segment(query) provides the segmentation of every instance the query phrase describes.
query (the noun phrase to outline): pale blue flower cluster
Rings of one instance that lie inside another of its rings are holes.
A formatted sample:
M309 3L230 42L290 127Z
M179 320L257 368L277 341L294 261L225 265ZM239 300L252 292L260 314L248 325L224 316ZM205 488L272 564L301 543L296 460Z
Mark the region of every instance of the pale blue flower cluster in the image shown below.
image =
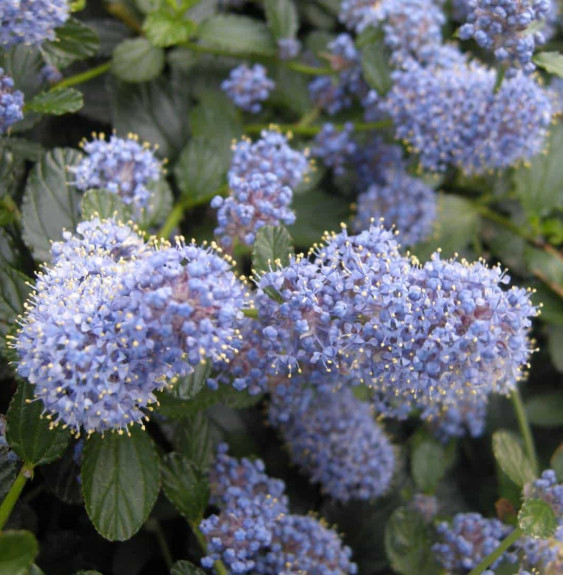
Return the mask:
M69 17L70 9L68 0L3 0L0 4L0 46L9 47L22 43L33 45L41 44L44 40L53 40L55 36L55 29L63 25Z
M450 405L438 407L431 406L423 412L422 418L429 423L429 427L437 438L441 441L445 443L452 438L465 436L476 437L482 436L485 430L487 413L487 398L476 396L461 399L456 403Z
M119 196L124 203L140 208L145 207L150 199L151 193L147 186L161 177L162 163L156 158L149 146L140 144L136 136L130 135L125 139L112 135L109 140L105 140L104 135L94 137L91 141L85 141L81 144L86 156L77 165L71 169L75 177L74 183L78 189L85 191L91 189L105 189Z
M311 151L312 155L321 159L326 166L332 169L335 175L344 175L346 167L351 158L357 151L357 145L351 137L354 129L352 123L347 123L342 130L336 129L334 125L330 123L326 123L315 137Z
M298 39L294 38L282 38L277 41L278 57L282 60L291 60L297 57L301 49L301 44Z
M388 179L387 175L396 172L404 171L406 167L401 148L396 145L390 145L383 142L381 138L377 137L371 137L367 142L357 146L357 150L352 159L352 174L356 180L356 187L360 192L364 192L372 185L377 184L384 186Z
M24 97L22 92L15 89L14 82L12 78L4 74L4 70L0 67L0 134L5 132L15 123L23 118L23 113Z
M236 106L244 110L253 114L259 113L262 109L262 103L267 100L271 92L275 87L275 83L268 77L266 68L260 64L255 64L251 67L245 64L242 64L231 70L229 77L221 83L221 88L228 96Z
M521 69L526 73L531 73L535 68L532 59L535 48L545 42L543 34L538 31L532 33L529 29L534 23L545 20L550 10L550 0L467 0L467 22L459 30L459 37L463 40L473 38L483 48L493 51L496 59L508 68L507 75L514 75L517 69Z
M563 526L563 483L558 482L555 471L551 469L547 469L542 472L541 477L530 484L525 485L523 493L526 499L541 499L550 505L557 519L559 526Z

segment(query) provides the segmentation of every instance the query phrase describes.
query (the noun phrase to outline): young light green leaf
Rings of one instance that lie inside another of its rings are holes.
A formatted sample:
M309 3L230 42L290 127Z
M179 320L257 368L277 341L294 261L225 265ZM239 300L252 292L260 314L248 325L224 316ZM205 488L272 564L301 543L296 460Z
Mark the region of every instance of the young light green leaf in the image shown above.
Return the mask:
M84 448L81 472L86 511L94 526L103 537L112 541L122 541L128 539L141 528L152 508L158 495L160 484L160 472L158 456L153 442L148 433L137 426L130 428L130 434L109 433L104 437L95 433L86 440Z
M170 575L205 575L204 571L192 563L184 560L175 562L172 567Z
M93 189L87 191L84 195L81 202L81 211L82 219L86 220L93 217L108 218L114 217L117 219L125 222L131 219L133 212L132 208L124 203L117 194L104 189Z
M80 21L74 18L69 18L62 27L56 28L56 40L44 42L42 48L49 62L57 68L64 69L72 63L76 61L82 60L96 55L99 47L99 40L97 34L90 28Z
M73 88L64 88L42 93L36 96L29 102L25 105L27 110L43 114L62 115L76 112L82 108L84 103L83 96L81 92Z
M269 28L276 39L295 38L299 24L298 19L298 14L293 0L264 0L264 7Z
M164 10L148 14L143 25L143 30L149 40L154 46L163 48L179 44L183 42L187 42L197 29L197 25L193 21L183 19L177 15L171 14Z
M259 229L257 233L253 249L252 260L253 270L257 275L268 271L278 266L288 266L290 258L294 251L292 243L292 239L289 233L285 227L281 226L265 226Z
M435 440L427 439L417 444L413 449L411 456L411 469L414 480L418 488L427 493L433 493L446 471L446 456L444 448Z
M536 395L526 402L525 406L528 419L531 424L542 427L557 427L563 425L563 392L553 392L546 394Z
M7 414L6 438L9 445L20 458L28 464L36 466L52 462L62 455L70 440L70 433L60 426L50 429L50 420L42 415L44 407L40 400L35 400L33 385L21 380L10 404Z
M136 83L147 82L154 79L159 76L164 67L165 61L165 56L163 50L152 45L146 38L139 37L132 39L127 39L120 43L114 50L112 59L111 70L114 75L121 80L131 83Z
M525 484L535 479L535 475L532 466L518 440L514 434L505 430L501 430L494 433L492 442L494 455L501 468L512 481L517 485L521 487Z
M39 551L38 545L34 535L28 531L4 531L0 536L0 575L28 575L34 560Z
M557 528L557 518L551 506L545 501L538 499L527 499L524 502L518 514L518 522L524 534L530 537L545 539L552 536Z
M563 56L561 53L552 51L554 52L540 52L533 57L533 61L536 65L550 73L558 76L563 78Z

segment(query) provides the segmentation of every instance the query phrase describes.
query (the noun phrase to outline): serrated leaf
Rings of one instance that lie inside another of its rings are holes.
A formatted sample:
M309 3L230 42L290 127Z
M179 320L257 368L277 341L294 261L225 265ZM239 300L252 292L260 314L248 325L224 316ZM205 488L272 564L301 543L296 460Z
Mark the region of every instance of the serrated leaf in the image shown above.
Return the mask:
M160 485L159 461L154 444L147 432L136 426L130 429L131 435L114 433L109 433L103 438L98 434L91 435L85 442L81 472L86 511L94 526L103 537L112 541L122 541L130 538L140 529L148 516L157 498Z
M32 251L36 259L47 262L50 258L50 242L61 240L63 228L73 230L78 222L78 208L80 195L72 184L73 176L69 171L69 167L77 165L82 156L78 151L72 149L56 148L46 154L44 158L37 164L32 169L25 188L21 211L22 211L23 239Z
M198 35L201 42L207 46L224 50L230 53L236 54L275 55L275 44L273 38L265 24L260 21L245 16L229 15L216 15L204 21L200 26Z
M76 112L83 107L84 102L82 93L73 88L64 88L42 93L36 96L29 102L25 105L27 110L43 114L62 115Z
M418 488L427 493L433 493L446 472L446 454L444 449L437 441L429 440L424 440L415 446L411 454L411 469L414 480Z
M168 453L162 460L162 481L164 493L180 513L190 522L200 523L210 496L210 490L207 476L200 471L185 457L178 453Z
M127 39L120 43L114 50L112 59L111 70L114 75L121 80L131 83L138 83L151 81L160 75L164 67L165 61L165 56L163 50L152 45L146 38L139 37L132 39Z
M542 427L555 427L563 425L563 392L553 392L547 394L537 395L526 401L525 408L528 419L531 424Z
M84 195L81 202L81 215L83 220L87 220L93 217L108 218L116 217L116 219L126 222L132 217L133 211L131 207L124 204L118 195L105 189L93 189L87 191Z
M291 236L285 227L281 226L265 226L259 229L256 235L252 256L252 264L254 272L258 274L269 271L277 266L285 267L289 264L290 256L294 253Z
M431 539L427 528L418 512L405 508L397 508L386 524L385 533L385 548L387 556L394 570L404 575L411 575L415 573L419 575L433 575L439 572L431 547Z
M205 575L204 571L189 561L182 560L176 562L172 567L170 575Z
M293 0L264 0L264 7L269 28L276 39L295 38L299 24L298 19L298 14Z
M563 55L558 52L540 52L533 57L533 62L538 66L544 69L548 72L556 75L563 78Z
M40 400L35 400L33 385L21 380L11 402L6 416L7 420L6 438L13 451L26 463L35 466L49 463L57 459L62 455L70 440L70 432L60 426L50 429L50 421L41 415L45 408Z
M538 499L527 499L524 502L518 514L518 522L524 534L530 537L545 539L552 536L557 528L558 524L556 515L550 505L545 501Z
M505 430L500 430L493 434L492 442L494 455L501 468L512 481L517 485L521 487L525 484L535 479L535 475L532 466L518 440L513 433Z
M5 265L0 265L0 353L5 355L7 350L6 341L6 337L13 328L15 320L24 310L24 303L31 289L27 282L31 281L28 277L11 266Z
M190 20L185 20L176 15L171 14L165 11L159 11L148 14L143 25L143 30L149 40L154 46L163 48L187 42L197 29L197 25Z
M27 575L39 550L37 542L34 535L28 531L5 531L0 534L0 575Z
M14 481L16 479L18 463L8 458L8 449L4 448L0 450L0 501L3 501Z
M74 453L75 445L71 445L59 460L51 464L42 467L41 472L45 479L45 483L50 491L57 497L65 503L73 505L81 504L83 500L80 478L80 465L75 460Z
M47 41L42 44L42 48L49 62L58 68L63 69L74 62L95 56L99 47L99 40L96 32L80 21L74 18L69 18L64 25L56 29L56 39L53 41Z
M214 440L209 420L207 416L200 412L192 416L183 419L176 427L175 443L178 451L200 470L207 470L213 458L214 446Z

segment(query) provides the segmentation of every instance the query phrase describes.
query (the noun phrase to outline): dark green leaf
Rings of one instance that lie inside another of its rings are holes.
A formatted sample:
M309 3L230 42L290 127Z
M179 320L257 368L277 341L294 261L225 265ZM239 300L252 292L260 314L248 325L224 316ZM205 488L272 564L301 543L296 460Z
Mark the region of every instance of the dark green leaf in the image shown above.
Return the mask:
M18 465L17 461L13 461L8 458L8 449L2 448L0 451L0 501L3 500L11 487L16 477Z
M177 562L172 566L171 575L205 575L205 572L194 564L184 560L183 560Z
M563 77L563 55L558 52L540 52L533 57L534 63L541 68L545 69L548 73L554 74L560 77Z
M209 484L206 476L200 471L186 458L178 453L169 453L162 459L162 481L164 493L182 515L190 522L199 522L202 518L210 496Z
M119 220L127 222L132 217L133 211L131 207L124 204L118 195L107 190L101 189L86 191L81 202L81 215L83 220L87 220L93 217L108 218L114 217Z
M50 245L52 240L57 241L61 239L63 229L73 230L78 222L78 214L79 194L75 187L71 184L73 177L68 168L74 166L81 160L81 154L75 150L56 148L48 152L45 156L32 170L28 179L23 197L22 210L23 238L38 260L46 261L50 259Z
M10 404L7 414L7 421L6 438L8 443L21 459L27 463L35 466L53 462L61 456L70 440L70 434L68 430L64 430L60 425L52 429L50 419L41 415L44 410L43 402L34 399L34 386L21 380Z
M556 293L559 294L563 293L563 255L554 250L549 252L545 250L541 250L527 245L524 251L524 258L529 270Z
M253 248L252 259L253 272L258 275L277 267L286 267L289 263L290 257L293 253L292 239L289 233L285 227L281 226L264 226L258 230Z
M392 88L391 72L389 64L389 55L386 49L382 31L375 29L369 29L374 32L370 35L369 39L365 39L363 46L361 48L361 64L365 79L371 88L375 89L379 95L384 96Z
M111 70L114 75L125 82L136 83L147 82L154 79L159 76L164 67L165 61L164 51L160 48L155 47L145 38L138 37L138 38L124 40L115 49L113 53Z
M139 530L148 516L156 500L159 491L160 479L159 462L155 447L149 435L137 425L130 429L131 437L124 433L109 433L104 437L94 434L85 441L81 472L86 510L90 519L100 534L107 539L114 541L122 541L128 539Z
M272 105L285 107L301 117L311 111L311 102L308 89L309 81L306 75L297 72L290 69L286 66L281 65L276 67L274 76L275 88L270 96L269 101Z
M558 524L556 515L550 505L545 501L538 499L529 499L524 501L518 515L518 522L524 534L530 537L545 539L550 537L554 534Z
M436 441L428 439L417 444L413 449L411 456L411 469L414 480L418 488L427 493L433 493L446 471L446 456L444 448Z
M37 542L33 534L28 531L4 531L0 536L0 575L27 575L39 550Z
M203 45L224 50L229 53L239 54L273 55L275 51L275 45L271 34L263 22L245 16L229 15L216 15L204 21L199 27L199 37Z
M197 29L197 25L193 22L189 20L185 20L175 15L170 14L164 11L154 12L148 15L143 25L143 30L149 40L154 46L163 48L179 44L183 42L187 42Z
M530 462L524 452L518 440L514 434L505 430L501 430L493 433L493 452L495 457L501 468L512 481L517 485L521 487L525 484L535 479L535 475Z
M529 422L534 425L544 427L552 427L563 426L563 392L554 392L535 396L526 402L526 412ZM559 353L562 353L560 348Z
M299 24L298 19L298 14L293 0L264 0L264 7L268 24L273 35L276 39L295 38Z
M405 508L398 508L393 514L387 523L385 530L385 545L386 553L392 567L395 571L404 575L434 575L439 572L431 547L431 541L430 536L421 516L418 512Z
M82 60L96 55L99 47L99 40L97 34L90 28L75 18L69 18L62 27L56 29L56 40L44 42L42 46L48 60L55 66L62 69L65 68L75 61Z
M44 466L40 469L45 479L45 482L49 490L65 503L74 505L81 504L83 500L82 491L80 480L80 466L75 460L74 454L75 444L71 444L59 460L49 465Z
M179 452L183 455L199 469L206 470L209 466L213 458L214 440L209 420L204 413L200 412L192 416L184 418L176 427L175 443Z
M31 280L22 273L10 266L6 265L0 265L0 353L5 355L7 350L6 343L6 337L12 329L17 316L24 312L24 303L31 289L27 283Z
M544 285L538 282L535 286L535 292L531 294L532 301L536 305L542 305L541 312L541 317L544 322L556 325L563 326L563 299L558 296L551 290Z
M26 109L35 112L43 114L61 115L76 112L81 109L84 103L82 93L73 88L65 88L42 93L34 97L31 101L26 104Z
M149 229L154 226L162 224L166 219L172 208L174 199L169 185L165 178L161 177L160 181L148 183L147 187L151 193L148 203L139 219L139 224L145 229Z
M551 359L554 365L559 372L563 372L563 355L560 350L563 350L563 327L559 326L549 326L548 333L548 347Z
M45 153L46 152L42 145L36 142L24 139L24 138L9 137L2 140L1 144L10 150L17 158L34 162L41 160Z

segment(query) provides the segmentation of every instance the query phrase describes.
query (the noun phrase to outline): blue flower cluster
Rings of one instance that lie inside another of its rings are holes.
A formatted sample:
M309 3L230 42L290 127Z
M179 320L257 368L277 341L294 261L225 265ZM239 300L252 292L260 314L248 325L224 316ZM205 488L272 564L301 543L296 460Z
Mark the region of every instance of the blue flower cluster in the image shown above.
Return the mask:
M4 74L4 70L0 67L0 134L6 132L9 127L23 118L23 113L24 97L22 92L14 88L14 82L12 78Z
M36 397L42 400L49 415L78 433L82 427L88 433L124 428L144 419L143 409L156 401L154 393L179 376L191 373L196 365L207 360L225 362L234 356L239 339L239 326L246 300L246 287L233 273L229 262L211 249L190 244L148 246L126 225L95 219L79 225L77 237L67 234L64 242L53 244L53 264L40 274L13 346L19 355L18 374L34 384Z
M289 448L292 460L310 475L311 481L320 483L323 490L333 498L345 502L351 499L374 499L385 493L390 486L395 466L395 457L392 445L374 418L373 409L367 404L357 399L349 388L338 389L332 386L315 388L296 378L272 391L269 419L273 426L279 429Z
M528 537L523 537L518 540L515 545L521 556L521 564L534 573L556 574L562 572L560 567L563 567L563 557L561 545L563 542L563 526L559 526L552 538L545 539L535 539Z
M419 513L422 517L425 523L430 523L438 513L439 507L438 499L433 495L429 495L421 493L417 493L409 503L409 507Z
M245 64L242 64L231 70L229 77L221 83L221 88L233 102L237 107L254 114L259 113L262 109L262 103L268 99L270 93L275 87L275 83L267 77L267 71L265 67L257 63L251 67Z
M105 189L119 196L124 203L139 208L146 207L151 197L151 193L147 186L160 178L162 167L161 162L156 158L148 145L139 143L137 137L131 134L125 139L113 135L106 141L103 134L81 144L86 155L72 170L75 177L75 184L78 189L85 191L89 189Z
M404 69L393 72L394 84L384 105L395 125L396 137L405 141L411 151L419 154L422 167L431 170L444 170L447 165L453 165L470 174L482 173L495 168L504 168L529 159L541 151L552 114L552 107L549 94L531 78L521 74L503 82L498 93L494 91L496 76L494 72L476 63L465 65L454 62L425 67L411 60Z
M464 39L473 38L483 48L493 51L496 59L508 68L507 75L514 75L519 67L526 73L531 73L535 68L532 59L535 47L545 42L542 32L530 32L529 28L536 22L545 20L550 10L550 0L467 0L467 22L459 30L459 38Z
M555 471L551 469L543 470L541 477L530 484L528 484L524 487L523 494L526 499L541 499L550 505L557 519L559 526L563 526L563 483L558 482Z
M215 560L222 560L233 573L246 573L250 571L261 573L334 573L340 575L344 573L356 573L355 566L350 560L351 550L343 545L337 534L314 519L290 515L283 481L268 477L262 460L234 459L228 455L228 447L222 443L218 449L217 459L210 473L212 500L221 510L220 514L211 516L201 521L200 528L207 541L207 555L202 561L202 566L211 568Z
M325 123L321 130L316 136L311 151L312 155L321 159L326 166L332 169L335 175L343 175L345 172L345 168L350 160L357 151L357 144L352 140L353 124L347 123L342 130L336 129L334 125L330 123Z
M452 438L465 436L478 437L484 433L486 424L487 410L487 397L476 396L462 399L456 403L450 405L437 407L432 406L423 411L422 418L428 422L430 428L436 437L441 441L445 443Z
M0 6L0 46L9 47L22 43L36 45L46 40L53 40L55 36L55 29L63 25L69 17L70 9L68 0L3 0Z
M292 38L282 38L277 41L278 57L282 60L289 60L293 59L297 57L301 49L301 44L298 39Z
M378 137L371 137L366 143L357 146L357 151L351 159L352 167L352 175L356 178L355 187L361 192L365 191L372 185L377 184L384 186L388 179L388 174L403 171L406 169L402 151L399 146L386 144Z

